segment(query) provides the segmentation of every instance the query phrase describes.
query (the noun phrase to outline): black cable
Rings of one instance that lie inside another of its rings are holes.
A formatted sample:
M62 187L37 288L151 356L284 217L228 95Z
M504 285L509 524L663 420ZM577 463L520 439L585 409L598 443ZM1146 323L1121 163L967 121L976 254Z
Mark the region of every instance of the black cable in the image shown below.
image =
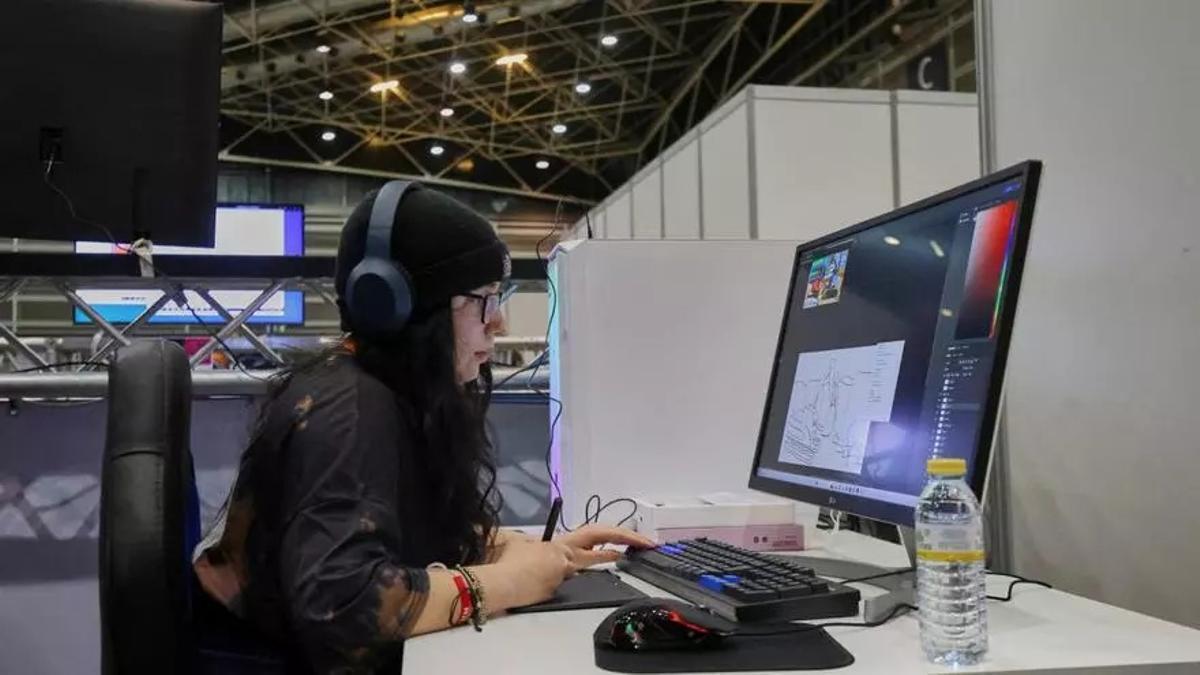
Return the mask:
M844 584L859 583L892 576L913 572L915 572L915 568L911 567L908 568L898 569L876 574L858 578L843 580L839 583Z
M917 611L917 606L905 603L900 603L893 608L889 613L880 619L872 622L838 622L824 623L817 626L821 628L836 627L864 627L871 628L881 626L897 616L903 611Z
M623 503L627 503L632 506L632 510L617 523L617 527L621 527L635 516L638 508L636 501L627 497L619 497L603 503L599 494L593 494L588 500L585 510L585 524L599 523L601 514L607 509L617 504ZM596 511L592 512L593 504L595 505Z
M545 465L550 482L553 487L555 496L559 499L563 498L561 488L553 471L551 465L551 456L555 438L554 434L563 411L563 405L560 401L548 393L538 391L538 393L546 397L549 403L558 405L558 409L553 418L550 427L549 438L545 456ZM560 509L559 514L559 522L562 528L566 532L573 532L572 528L567 526L563 513L564 509Z
M519 374L532 369L529 379L529 387L536 393L545 397L548 402L559 405L551 423L550 436L545 458L546 469L557 498L563 499L561 488L551 467L551 455L557 426L563 412L563 403L548 393L538 389L532 384L538 371L550 358L550 337L556 315L558 299L558 292L549 270L549 263L542 251L542 246L560 230L562 204L561 199L556 206L554 222L551 228L535 245L535 255L545 268L550 308L545 335L546 350L527 367L504 378L496 387L501 386ZM637 504L631 498L619 497L603 504L600 495L592 495L585 506L583 526L597 521L604 510L616 504L627 502L633 507L630 513L620 520L616 526L622 526L634 517L637 511ZM574 531L566 525L565 509L559 511L559 524L566 533ZM596 514L591 513L593 500L597 507Z
M71 366L82 366L87 364L84 360L77 362L58 362L10 371L7 372L15 374L51 370L57 368ZM109 368L108 364L100 362L92 365L104 368Z
M516 371L508 375L498 382L492 385L493 390L499 389L517 376L540 366L544 359L548 358L548 349L542 352L541 354L528 364Z
M211 330L207 323L202 320L188 302L181 285L177 283L157 266L153 260L133 252L135 256L150 267L156 275L160 276L168 283L179 288L177 295L174 299L192 314L203 330L212 338L228 353L234 364L238 369L248 376L259 381L268 382L269 379L256 376L249 372L241 363L234 352L228 347L218 333ZM65 203L72 218L77 221L96 228L103 232L115 249L120 250L121 246L112 231L102 224L83 218L77 214L73 203L69 196L51 181L50 177L54 164L55 158L51 154L44 176L44 181ZM128 254L133 251L132 244L126 248Z
M269 382L271 378L265 378L256 376L249 372L240 362L236 355L220 336L218 332L209 331L206 324L192 307L184 300L183 305L189 312L197 322L206 328L206 332L211 336L230 357L237 368L251 378L264 382ZM183 298L182 291L179 296Z
M1043 581L1028 579L1019 575L1006 573L993 572L989 571L987 574L1012 578L1013 580L1009 585L1004 596L996 596L988 595L986 599L1002 602L1009 602L1013 600L1013 591L1016 586L1024 584L1039 586L1048 589L1053 589L1052 585Z

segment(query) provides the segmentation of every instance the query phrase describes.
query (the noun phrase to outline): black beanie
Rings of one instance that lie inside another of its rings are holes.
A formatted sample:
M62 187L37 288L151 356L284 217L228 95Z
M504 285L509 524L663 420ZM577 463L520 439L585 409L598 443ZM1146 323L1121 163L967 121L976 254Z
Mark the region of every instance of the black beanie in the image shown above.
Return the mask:
M409 273L414 287L414 316L418 318L436 308L446 306L451 298L489 284L507 280L511 272L511 263L508 250L488 221L464 204L446 195L420 185L414 185L406 192L398 207L393 225L390 253ZM344 302L348 275L364 256L366 234L377 191L372 191L360 202L349 217L341 233L335 268L335 285L343 330L354 330Z

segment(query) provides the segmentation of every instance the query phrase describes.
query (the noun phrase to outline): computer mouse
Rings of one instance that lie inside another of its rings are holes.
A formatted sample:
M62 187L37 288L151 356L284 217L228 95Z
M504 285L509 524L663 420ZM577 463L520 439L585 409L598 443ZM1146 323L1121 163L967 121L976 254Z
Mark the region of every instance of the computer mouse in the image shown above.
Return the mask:
M695 607L679 601L661 598L653 598L629 603L611 613L600 626L595 635L596 642L614 650L643 652L716 648L721 645L725 638L733 634L726 622Z

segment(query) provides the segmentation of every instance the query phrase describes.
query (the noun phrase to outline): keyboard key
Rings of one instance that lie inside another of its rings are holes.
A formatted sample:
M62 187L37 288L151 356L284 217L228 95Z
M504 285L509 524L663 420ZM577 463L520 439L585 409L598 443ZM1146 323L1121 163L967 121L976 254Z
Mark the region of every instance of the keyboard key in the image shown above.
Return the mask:
M653 550L648 551L641 551L636 554L636 558L645 565L662 569L665 568L669 569L676 567L677 563L675 560L668 556Z

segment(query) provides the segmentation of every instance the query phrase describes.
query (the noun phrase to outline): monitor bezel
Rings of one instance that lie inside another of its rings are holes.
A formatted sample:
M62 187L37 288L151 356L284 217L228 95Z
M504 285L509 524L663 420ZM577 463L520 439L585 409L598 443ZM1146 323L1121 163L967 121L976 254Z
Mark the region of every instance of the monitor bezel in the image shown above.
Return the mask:
M1028 160L951 189L797 246L770 375L754 457L750 469L749 488L782 497L906 527L913 526L914 508L906 506L758 476L763 451L787 329L797 290L802 256L811 251L883 224L985 188L1018 178L1022 179L1022 192L1018 206L1016 238L1011 262L1009 287L1001 301L1000 324L996 342L996 353L987 392L973 474L968 477L968 483L980 500L984 498L999 418L1007 359L1042 167L1039 160Z

